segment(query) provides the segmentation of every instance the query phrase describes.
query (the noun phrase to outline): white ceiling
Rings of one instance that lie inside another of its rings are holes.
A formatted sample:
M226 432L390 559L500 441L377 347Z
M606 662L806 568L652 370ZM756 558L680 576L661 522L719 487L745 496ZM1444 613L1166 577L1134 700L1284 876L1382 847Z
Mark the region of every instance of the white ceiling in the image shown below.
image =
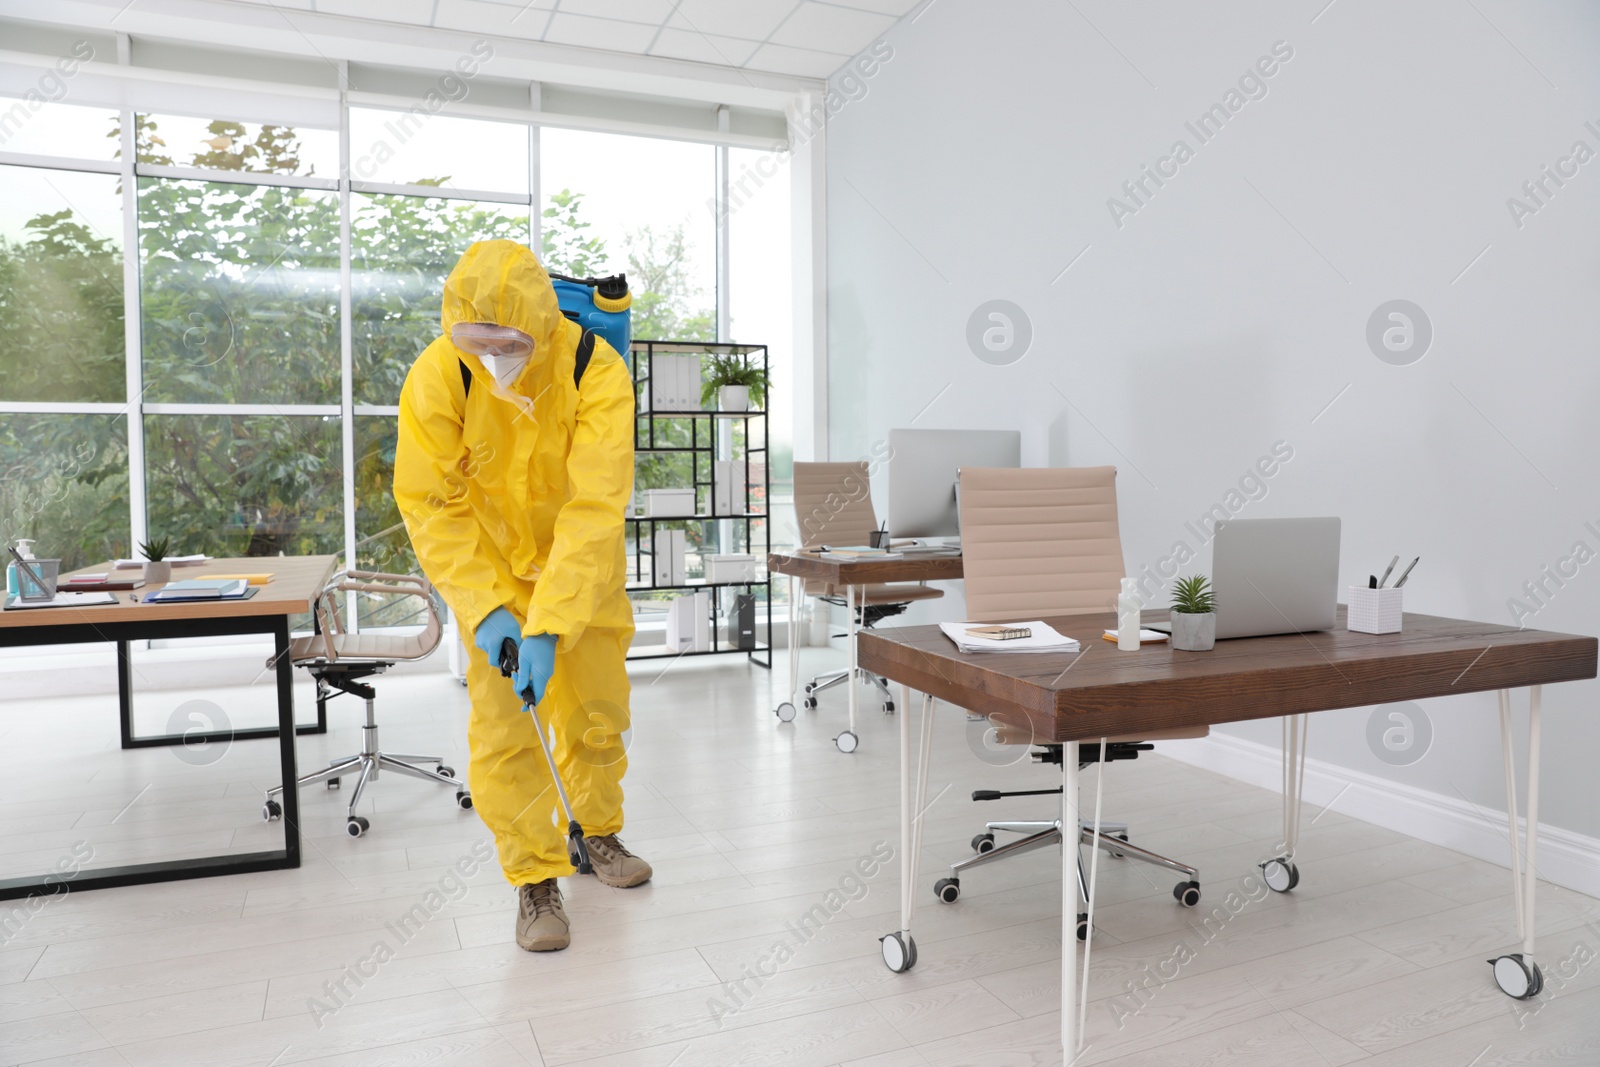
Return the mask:
M634 55L648 55L777 74L821 78L832 74L850 57L867 47L922 0L541 0L314 0L245 0L272 7L295 8L362 20L484 34Z

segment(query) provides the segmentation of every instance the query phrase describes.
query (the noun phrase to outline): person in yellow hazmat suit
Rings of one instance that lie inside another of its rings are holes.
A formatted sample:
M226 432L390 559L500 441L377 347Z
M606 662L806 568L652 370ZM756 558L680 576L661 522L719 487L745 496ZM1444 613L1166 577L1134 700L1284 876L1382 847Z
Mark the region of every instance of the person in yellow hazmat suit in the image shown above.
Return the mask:
M530 687L554 739L554 754L599 880L611 886L632 887L651 878L651 866L622 847L624 750L621 734L629 727L629 686L624 659L635 628L625 590L625 512L634 474L634 385L626 364L611 346L562 316L548 274L528 247L495 239L470 246L444 283L441 335L422 352L408 373L401 395L393 493L421 566L456 616L468 656L470 785L476 809L494 835L505 876L518 891L517 941L530 952L566 948L571 936L556 878L575 873L555 816L558 798L530 716L517 695ZM508 681L498 670L502 642L509 637L519 646L517 675Z

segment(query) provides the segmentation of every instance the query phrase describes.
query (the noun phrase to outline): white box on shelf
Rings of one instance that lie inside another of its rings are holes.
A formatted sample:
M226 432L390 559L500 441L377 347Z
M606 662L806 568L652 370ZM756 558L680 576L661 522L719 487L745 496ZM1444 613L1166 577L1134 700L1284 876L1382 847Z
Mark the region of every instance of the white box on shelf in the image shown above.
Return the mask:
M704 555L705 579L708 583L758 582L756 556L749 553L724 553Z
M669 605L666 624L665 639L667 649L674 652L705 651L710 649L710 601L707 593L701 592L692 595L675 598Z
M653 535L653 573L655 585L662 587L686 584L687 579L686 558L686 532L682 530L658 530Z
M642 493L644 515L657 518L684 517L692 517L695 513L696 502L694 487L674 487L670 488L644 489Z
M745 460L714 460L713 465L713 513L719 516L732 516L742 514L746 507Z
M711 633L712 627L710 594L704 591L694 594L695 603L694 651L708 651L712 648Z
M650 410L658 412L699 410L700 406L701 369L699 356L657 353L651 356L650 381Z
M1350 586L1348 591L1347 630L1371 634L1385 634L1402 632L1402 589L1398 587L1374 589L1368 587Z
M695 598L691 595L674 598L668 606L665 631L665 646L670 651L679 652L692 650L694 635L694 625L692 615Z

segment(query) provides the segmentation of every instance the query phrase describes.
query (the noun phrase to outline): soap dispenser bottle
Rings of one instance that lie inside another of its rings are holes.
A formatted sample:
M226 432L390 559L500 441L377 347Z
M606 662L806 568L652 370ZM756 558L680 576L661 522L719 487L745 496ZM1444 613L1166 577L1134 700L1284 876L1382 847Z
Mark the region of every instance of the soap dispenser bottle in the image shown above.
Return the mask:
M17 563L13 560L8 563L6 574L6 583L7 595L16 596L20 594L20 584ZM31 560L35 558L32 548L34 541L29 539L19 539L15 545L16 553L25 560Z
M1117 602L1118 625L1117 648L1123 651L1134 651L1140 649L1141 609L1142 605L1137 593L1134 579L1125 576L1121 581L1121 591Z

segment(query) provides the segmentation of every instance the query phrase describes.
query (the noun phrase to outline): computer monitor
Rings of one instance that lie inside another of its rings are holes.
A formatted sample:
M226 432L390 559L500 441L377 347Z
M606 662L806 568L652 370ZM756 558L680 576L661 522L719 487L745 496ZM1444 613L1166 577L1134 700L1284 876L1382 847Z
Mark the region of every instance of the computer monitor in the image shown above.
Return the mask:
M889 501L888 530L893 537L954 537L960 535L956 493L957 473L961 467L1020 467L1020 431L920 429L891 429L889 433Z

